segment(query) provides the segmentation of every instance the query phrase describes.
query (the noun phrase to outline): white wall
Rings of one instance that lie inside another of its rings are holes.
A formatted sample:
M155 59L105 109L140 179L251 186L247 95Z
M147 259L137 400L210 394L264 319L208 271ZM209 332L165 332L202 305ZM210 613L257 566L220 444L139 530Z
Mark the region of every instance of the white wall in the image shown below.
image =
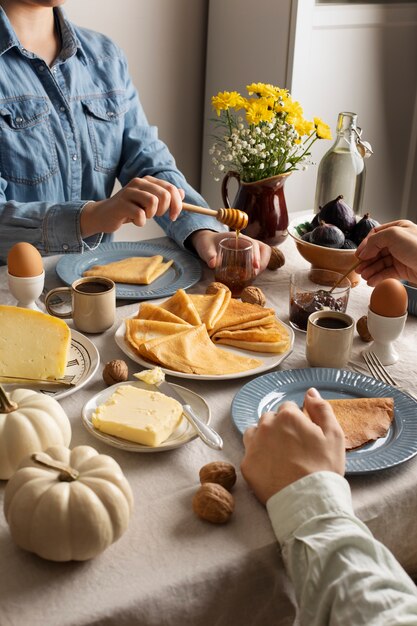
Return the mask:
M130 71L150 123L158 126L160 136L167 144L174 155L178 165L193 186L199 188L201 160L201 136L204 78L207 0L107 0L68 0L64 7L68 17L78 25L102 32L114 39L124 50L128 58ZM155 223L151 221L143 230L127 225L116 235L119 240L154 237L164 233Z

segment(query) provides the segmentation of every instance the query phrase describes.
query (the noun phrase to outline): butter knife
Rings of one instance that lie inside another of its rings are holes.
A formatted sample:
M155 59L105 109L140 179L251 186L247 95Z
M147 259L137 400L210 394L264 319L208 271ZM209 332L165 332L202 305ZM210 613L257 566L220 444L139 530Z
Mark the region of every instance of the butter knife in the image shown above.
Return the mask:
M182 406L184 415L192 425L203 442L210 447L217 450L221 450L223 447L223 441L220 435L212 428L208 425L203 423L197 416L189 404L184 403L184 399L177 393L173 387L166 382L165 381L154 384L158 389L167 396L171 397L178 401Z
M20 377L4 375L0 375L0 381L5 384L10 383L10 384L19 383L25 383L38 384L44 386L58 386L56 385L71 387L73 387L77 384L70 380L64 379L41 379L24 377Z

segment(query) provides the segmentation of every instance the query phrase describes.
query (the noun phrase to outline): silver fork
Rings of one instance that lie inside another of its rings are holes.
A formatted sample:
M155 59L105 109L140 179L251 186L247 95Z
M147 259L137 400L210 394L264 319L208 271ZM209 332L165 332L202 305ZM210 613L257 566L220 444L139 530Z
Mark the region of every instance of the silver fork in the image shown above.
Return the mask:
M417 395L412 392L408 389L398 383L391 375L386 368L382 363L379 358L374 352L370 351L371 352L364 352L363 357L368 368L373 377L378 379L385 383L397 388L407 395L417 401Z

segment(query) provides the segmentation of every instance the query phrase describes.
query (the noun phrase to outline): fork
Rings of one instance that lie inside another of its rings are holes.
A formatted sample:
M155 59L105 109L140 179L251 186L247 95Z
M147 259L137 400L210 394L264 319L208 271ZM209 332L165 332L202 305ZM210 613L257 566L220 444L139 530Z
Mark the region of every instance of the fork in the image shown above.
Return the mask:
M387 384L397 388L410 397L415 400L417 400L417 395L412 392L408 389L400 385L391 375L375 353L371 351L363 353L363 357L368 368L373 377L378 379Z

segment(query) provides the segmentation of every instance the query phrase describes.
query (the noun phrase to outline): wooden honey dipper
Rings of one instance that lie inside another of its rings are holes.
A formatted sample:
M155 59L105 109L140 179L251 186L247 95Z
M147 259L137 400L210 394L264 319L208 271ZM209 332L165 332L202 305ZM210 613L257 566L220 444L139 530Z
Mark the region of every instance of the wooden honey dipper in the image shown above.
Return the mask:
M240 231L246 228L248 224L248 215L244 212L234 208L228 208L230 209L223 208L216 210L198 206L183 202L182 205L183 209L191 212L198 213L215 217L218 221L234 230Z

